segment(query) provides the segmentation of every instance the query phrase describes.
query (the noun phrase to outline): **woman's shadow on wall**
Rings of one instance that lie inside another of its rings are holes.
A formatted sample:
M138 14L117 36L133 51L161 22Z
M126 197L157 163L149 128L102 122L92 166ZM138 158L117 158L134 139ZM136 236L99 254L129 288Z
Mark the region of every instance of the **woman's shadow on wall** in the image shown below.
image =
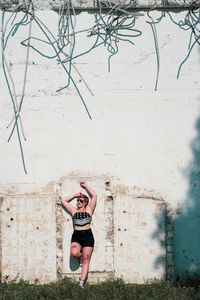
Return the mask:
M196 130L196 137L192 140L191 145L192 155L192 159L189 165L183 171L184 176L187 178L188 184L188 190L185 201L181 207L177 211L177 213L174 219L174 272L176 277L184 278L188 277L192 278L196 277L200 275L200 119L198 119L195 126Z
M80 266L80 264L78 260L78 259L75 258L70 255L69 256L69 266L71 271L73 271L73 272L78 270ZM63 203L61 206L62 208L70 217L71 219L71 215L70 213L63 205Z
M182 171L182 175L185 177L188 188L184 201L180 203L179 207L174 211L170 211L166 204L165 208L165 232L158 226L152 237L158 240L161 246L166 249L165 265L166 267L165 273L167 279L173 278L178 279L186 279L184 278L196 279L200 274L200 117L195 123L196 135L190 145L192 152L191 160L188 164ZM163 262L163 257L158 256L155 262L155 268L158 268L159 264ZM157 224L161 223L163 216L157 216Z

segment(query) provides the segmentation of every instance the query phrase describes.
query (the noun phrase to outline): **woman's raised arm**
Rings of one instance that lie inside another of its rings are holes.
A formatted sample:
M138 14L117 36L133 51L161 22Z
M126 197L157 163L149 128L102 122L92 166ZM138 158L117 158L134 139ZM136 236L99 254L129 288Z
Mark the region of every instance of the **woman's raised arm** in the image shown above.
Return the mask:
M88 207L91 209L92 212L92 214L96 206L97 200L97 195L93 190L91 187L90 188L86 182L80 182L80 186L85 189L88 193L91 200Z
M68 202L70 202L74 199L79 197L81 193L77 193L74 195L70 195L72 196L65 197L61 199L61 202L63 205L71 214L72 215L76 212L76 208L72 205Z

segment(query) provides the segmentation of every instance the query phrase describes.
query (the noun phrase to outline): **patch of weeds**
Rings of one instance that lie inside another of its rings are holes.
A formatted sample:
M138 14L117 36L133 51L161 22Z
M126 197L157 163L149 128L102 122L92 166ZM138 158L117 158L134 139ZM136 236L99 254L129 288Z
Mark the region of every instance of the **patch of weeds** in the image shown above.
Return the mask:
M149 281L144 284L135 284L125 283L122 279L109 280L96 284L86 284L84 289L79 288L79 283L68 278L65 278L55 283L43 284L30 284L24 280L17 283L10 283L4 282L0 283L0 300L42 300L46 299L51 300L162 300L183 300L200 299L200 280L189 280L163 281L153 280Z

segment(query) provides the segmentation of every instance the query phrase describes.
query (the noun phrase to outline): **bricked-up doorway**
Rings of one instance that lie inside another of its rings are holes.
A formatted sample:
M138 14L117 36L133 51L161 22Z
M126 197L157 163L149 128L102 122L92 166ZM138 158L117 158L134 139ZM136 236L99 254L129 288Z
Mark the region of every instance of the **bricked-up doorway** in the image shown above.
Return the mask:
M137 197L128 193L129 194L121 194L116 195L114 209L114 220L115 226L114 235L115 239L114 252L114 260L115 274L120 277L122 276L125 281L138 282L143 282L148 279L156 278L158 279L165 278L166 274L166 246L165 215L165 206L164 202L158 199L153 199L142 197L143 198Z

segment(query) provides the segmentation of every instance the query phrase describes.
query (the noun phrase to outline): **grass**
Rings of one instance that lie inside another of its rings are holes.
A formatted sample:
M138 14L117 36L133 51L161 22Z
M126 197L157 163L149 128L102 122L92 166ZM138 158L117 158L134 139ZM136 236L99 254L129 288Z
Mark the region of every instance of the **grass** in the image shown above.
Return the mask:
M25 281L21 281L18 283L8 283L6 282L0 283L0 300L40 300L38 299L58 300L112 300L183 300L200 299L200 279L195 280L173 281L152 281L145 284L126 284L120 279L112 281L107 281L93 285L94 284L86 284L85 288L81 289L78 285L78 283L68 278L66 278L56 283L51 283L42 285L38 284L30 284Z

